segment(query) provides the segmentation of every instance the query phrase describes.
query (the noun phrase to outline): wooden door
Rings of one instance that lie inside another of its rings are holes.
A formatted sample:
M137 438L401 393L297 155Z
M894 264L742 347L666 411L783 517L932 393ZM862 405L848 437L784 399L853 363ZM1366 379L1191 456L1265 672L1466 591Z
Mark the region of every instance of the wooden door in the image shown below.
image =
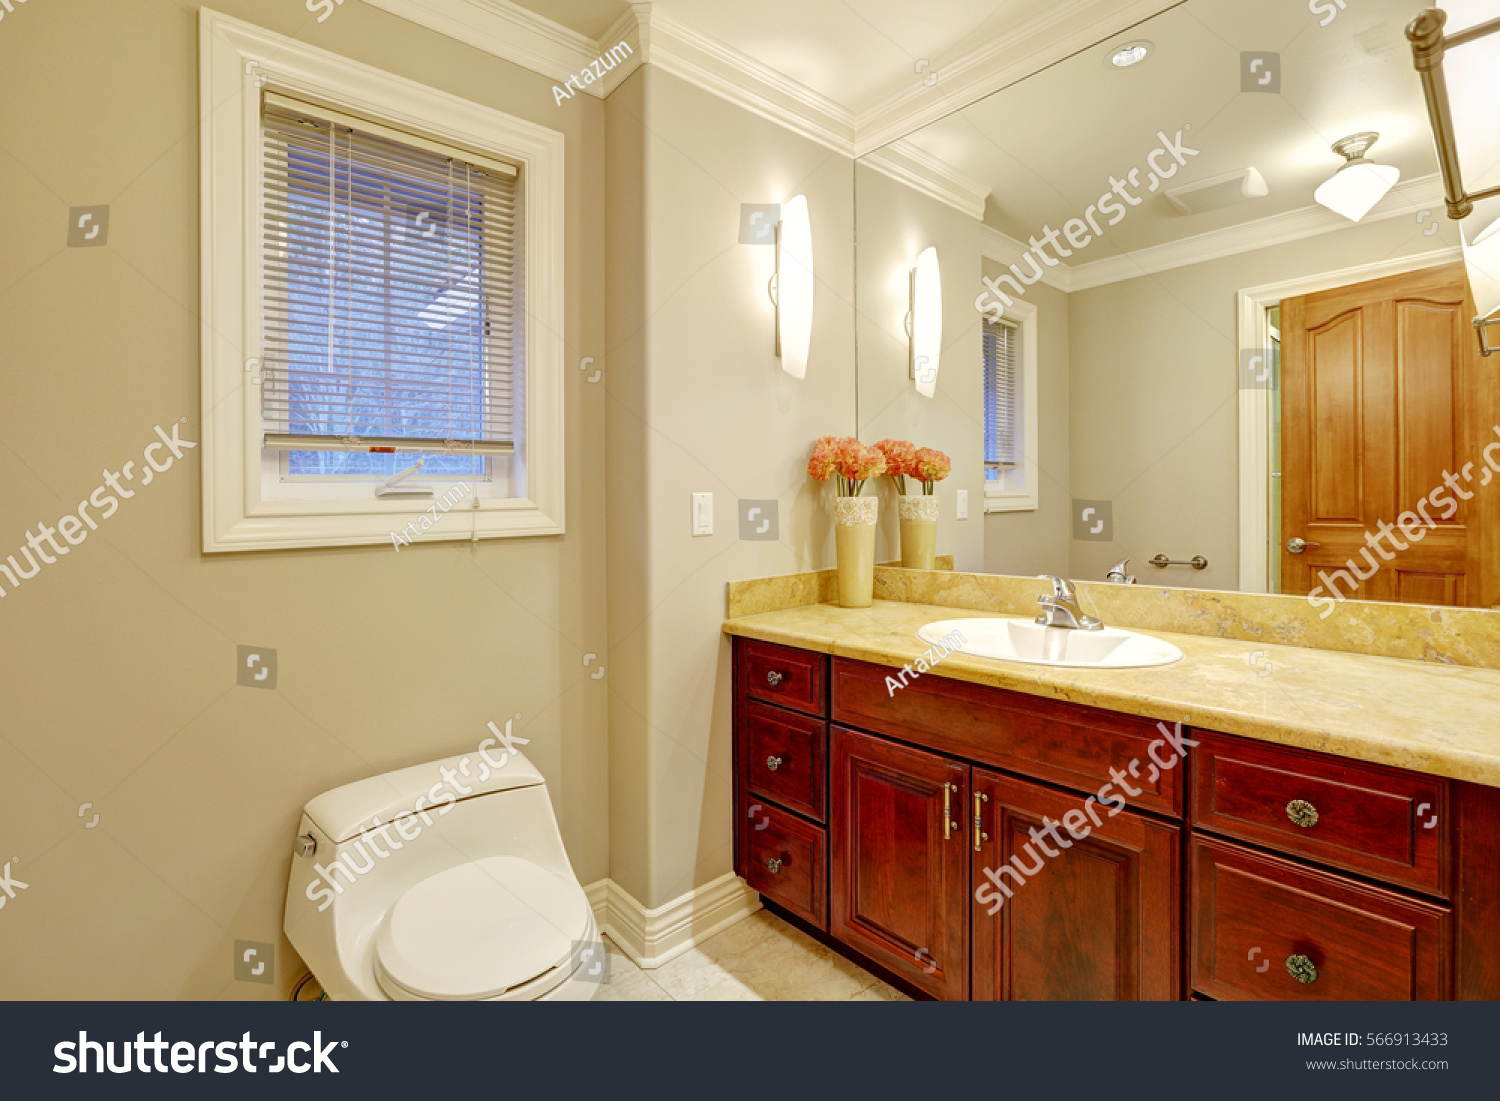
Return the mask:
M1086 798L976 768L973 772L974 819L971 823L973 914L972 995L975 1000L1179 1000L1183 995L1179 932L1181 907L1180 827L1130 811L1092 803L1098 826L1085 811Z
M1500 519L1500 487L1485 489L1494 475L1485 463L1485 447L1496 442L1496 364L1479 359L1472 319L1475 314L1462 264L1451 264L1282 301L1281 311L1283 452L1282 523L1282 588L1285 593L1430 604L1487 606L1500 601L1500 538L1484 537ZM1295 537L1309 544L1300 554L1287 549Z
M832 733L832 777L830 933L942 1000L964 1000L968 992L968 871L966 814L969 767L943 757L835 726Z

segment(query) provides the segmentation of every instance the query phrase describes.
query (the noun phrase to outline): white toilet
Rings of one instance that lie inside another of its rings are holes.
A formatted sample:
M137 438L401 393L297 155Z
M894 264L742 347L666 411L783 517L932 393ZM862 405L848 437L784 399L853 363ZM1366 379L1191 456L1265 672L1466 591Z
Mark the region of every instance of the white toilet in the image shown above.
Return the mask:
M305 806L290 876L284 926L288 937L329 996L336 999L424 1001L483 1000L586 1000L592 998L605 971L592 909L568 862L543 777L525 757L514 750L494 756L482 746L480 752L373 777L320 794Z

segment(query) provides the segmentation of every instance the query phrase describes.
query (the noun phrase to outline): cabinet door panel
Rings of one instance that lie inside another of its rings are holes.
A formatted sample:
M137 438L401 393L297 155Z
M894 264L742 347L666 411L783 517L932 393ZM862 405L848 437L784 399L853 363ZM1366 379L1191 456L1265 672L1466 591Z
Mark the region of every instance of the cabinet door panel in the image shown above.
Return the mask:
M941 999L962 1000L968 995L968 864L966 846L967 767L938 756L837 727L832 731L832 874L830 933Z
M974 886L972 994L976 1000L1176 1000L1181 997L1179 828L1126 810L1109 818L1109 807L1096 804L1097 826L1083 810L1084 800L1040 785L975 769L970 845Z

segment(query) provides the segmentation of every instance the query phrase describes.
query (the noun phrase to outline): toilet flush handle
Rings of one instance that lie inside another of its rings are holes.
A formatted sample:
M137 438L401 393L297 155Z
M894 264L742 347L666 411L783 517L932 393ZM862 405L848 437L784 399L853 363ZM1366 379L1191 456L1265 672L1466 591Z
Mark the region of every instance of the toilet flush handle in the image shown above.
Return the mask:
M309 833L298 837L295 852L300 857L310 857L315 854L317 847L317 838Z

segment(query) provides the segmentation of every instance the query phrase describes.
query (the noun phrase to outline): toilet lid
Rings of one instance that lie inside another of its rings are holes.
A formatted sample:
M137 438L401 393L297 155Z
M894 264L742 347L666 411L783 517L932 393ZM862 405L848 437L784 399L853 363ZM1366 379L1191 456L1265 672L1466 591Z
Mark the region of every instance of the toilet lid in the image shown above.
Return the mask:
M516 857L492 857L461 865L432 876L405 892L392 909L377 935L377 958L385 976L410 993L432 999L482 999L495 997L566 963L586 934L590 913L585 894L573 879Z

